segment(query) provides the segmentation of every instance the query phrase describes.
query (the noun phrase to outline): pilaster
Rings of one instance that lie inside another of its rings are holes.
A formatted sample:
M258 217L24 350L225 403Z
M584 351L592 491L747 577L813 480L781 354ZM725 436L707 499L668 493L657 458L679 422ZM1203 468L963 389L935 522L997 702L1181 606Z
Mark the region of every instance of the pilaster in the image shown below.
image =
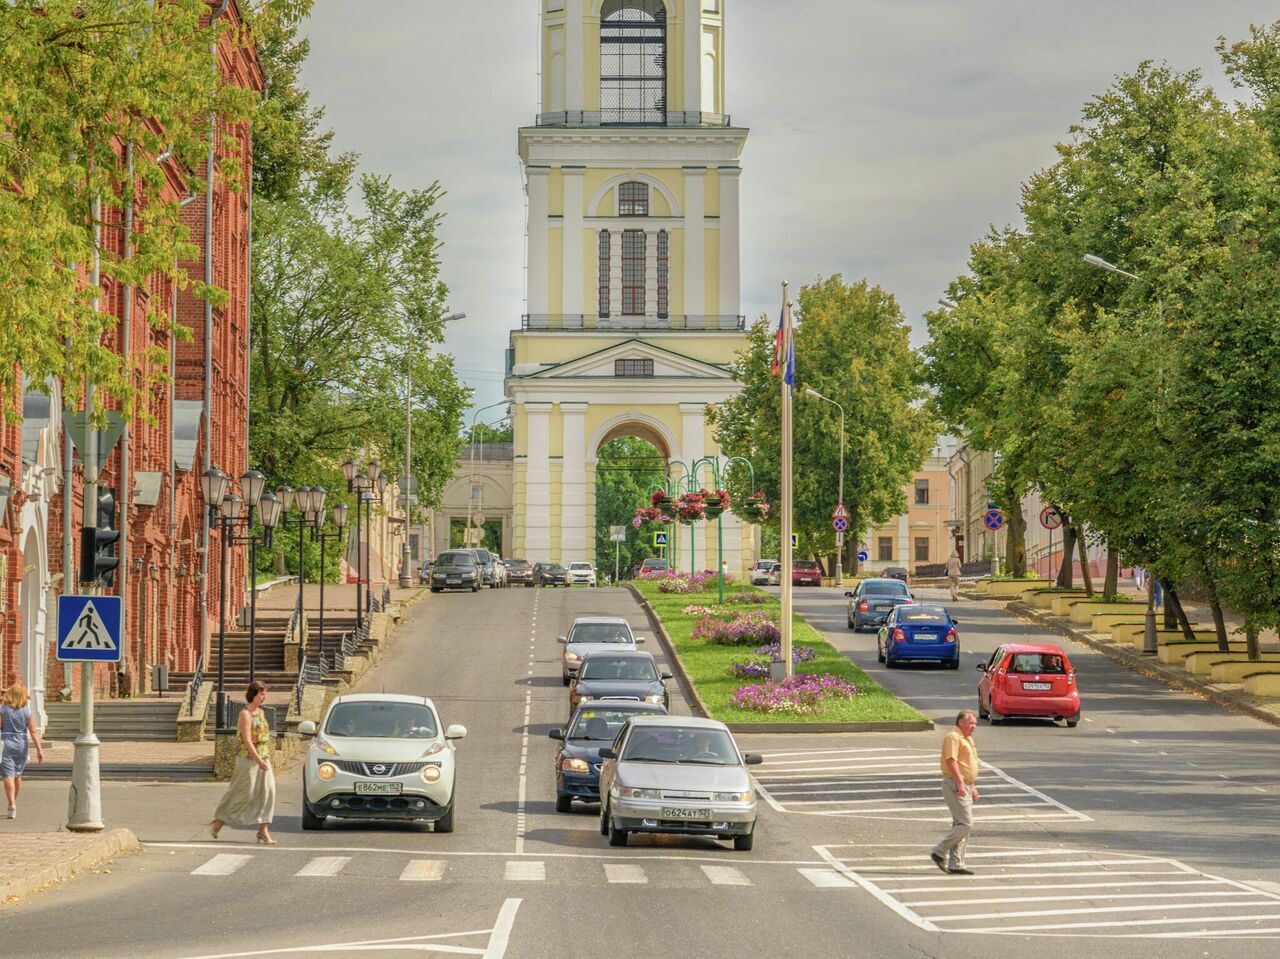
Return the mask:
M584 167L562 167L563 197L563 300L563 312L568 315L585 314L584 301L585 280L583 275L584 263Z
M553 403L525 403L524 407L527 421L528 446L526 470L526 484L525 551L530 562L550 560L551 537L550 458L549 418Z
M702 94L701 87L702 71L701 67L702 33L701 0L686 0L684 12L683 51L682 59L684 76L683 105L679 108L685 111L698 111L702 109Z
M594 531L587 528L586 444L585 421L588 406L586 402L560 403L561 416L563 427L563 463L561 477L561 543L560 560L565 563L586 558L589 533L593 539Z
M584 110L585 96L584 66L585 62L584 35L585 0L565 0L567 40L565 53L566 61L565 110L572 112Z
M741 312L740 297L740 181L741 169L737 167L720 167L719 172L720 201L719 240L720 261L719 266L719 313L725 315L737 315Z
M530 315L546 314L548 310L548 181L549 169L545 167L530 167L526 170L528 207L527 246L528 273L527 280L527 310Z
M684 227L684 297L683 312L687 315L703 315L705 311L705 167L684 167L685 206Z

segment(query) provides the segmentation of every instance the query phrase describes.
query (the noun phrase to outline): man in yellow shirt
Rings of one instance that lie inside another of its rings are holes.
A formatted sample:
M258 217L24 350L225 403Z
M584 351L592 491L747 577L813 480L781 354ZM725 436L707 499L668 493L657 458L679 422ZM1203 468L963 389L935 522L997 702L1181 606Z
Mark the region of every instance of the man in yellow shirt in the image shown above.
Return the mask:
M964 865L964 853L972 828L972 806L979 798L976 782L979 767L976 745L971 737L978 723L974 711L965 709L959 712L955 721L955 728L947 733L942 745L941 756L943 796L953 820L952 830L932 849L930 856L935 865L945 873L956 875L973 875Z

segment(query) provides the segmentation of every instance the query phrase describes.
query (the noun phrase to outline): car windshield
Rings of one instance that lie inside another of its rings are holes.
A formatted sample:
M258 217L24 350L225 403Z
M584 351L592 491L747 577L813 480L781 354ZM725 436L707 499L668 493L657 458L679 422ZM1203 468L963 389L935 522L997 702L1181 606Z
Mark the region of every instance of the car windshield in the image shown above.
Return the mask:
M1063 656L1047 653L1024 653L1014 653L1008 671L1012 673L1057 674L1062 674L1066 672Z
M558 564L552 563L543 564L542 568L544 572L557 573L564 572L564 568Z
M407 739L431 739L436 737L438 729L435 714L431 708L417 703L374 701L337 703L330 712L325 727L325 734L336 737Z
M475 558L468 554L458 553L446 553L440 557L436 562L436 566L448 567L470 568L475 566Z
M656 710L641 710L610 708L581 709L566 738L570 740L587 741L613 741L624 723L635 715L645 713L656 713Z
M654 727L638 726L629 736L619 760L627 762L644 762L719 765L739 765L740 761L731 737L727 732L721 729L698 727Z
M949 625L950 621L948 614L942 609L938 607L920 606L901 607L898 616L898 622L906 624L916 624Z
M882 597L897 597L906 598L908 594L905 584L898 582L865 582L863 586L863 591L866 595Z
M579 679L583 680L652 681L658 678L653 662L642 658L603 658L589 657L583 664L579 672Z
M589 623L576 625L572 628L568 641L572 643L620 643L629 644L633 642L631 633L628 625L624 623Z
M810 561L797 561L793 568L797 570L809 570L818 569L818 563Z
M523 559L510 559L505 561L505 565L510 568L515 567L523 567L529 565L527 561Z
M478 548L474 550L474 554L481 563L488 563L492 561L492 556L487 550Z
M573 570L589 570L592 568L590 564L586 563L571 563L569 568Z

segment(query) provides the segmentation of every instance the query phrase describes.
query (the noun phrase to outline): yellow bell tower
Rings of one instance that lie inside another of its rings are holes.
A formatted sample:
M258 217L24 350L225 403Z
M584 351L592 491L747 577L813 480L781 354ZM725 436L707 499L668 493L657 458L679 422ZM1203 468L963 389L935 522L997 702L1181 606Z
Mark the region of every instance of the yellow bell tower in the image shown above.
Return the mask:
M718 453L703 416L706 407L738 392L726 369L744 342L740 300L739 192L740 160L748 133L726 113L724 81L725 0L538 0L542 8L541 113L518 134L527 200L527 311L509 346L506 391L515 404L515 547L530 560L570 561L594 558L594 474L597 451L604 442L622 435L643 435L670 460L686 463ZM736 519L726 520L726 559L736 571L748 554ZM707 569L707 535L701 525L693 531L696 564Z

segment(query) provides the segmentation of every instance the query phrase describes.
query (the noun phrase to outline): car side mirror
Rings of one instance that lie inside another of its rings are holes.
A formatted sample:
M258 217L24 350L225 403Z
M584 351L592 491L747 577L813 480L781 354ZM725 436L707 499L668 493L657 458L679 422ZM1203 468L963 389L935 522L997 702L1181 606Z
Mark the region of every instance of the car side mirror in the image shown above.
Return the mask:
M610 747L605 747L600 750L599 754L602 759L616 759L616 752Z
M855 594L851 591L846 590L844 593L844 597L853 598Z
M985 673L987 670L986 664L981 662L976 665L977 670Z
M446 740L460 740L466 737L467 733L466 726L459 724L454 724L447 727L445 735Z
M669 671L664 671L660 673L661 679L666 680L673 678L673 674Z
M913 596L915 595L909 592L908 595L908 599L913 601L915 597Z
M638 645L645 644L647 640L646 637L635 637L635 644Z
M557 637L557 643L563 645L567 645L567 638L563 636L559 636L561 637Z
M300 723L297 728L297 732L301 735L314 736L318 730L315 722L308 720Z
M549 731L548 736L550 739L564 742L567 736L564 729L556 728Z
M743 754L743 761L745 765L758 765L763 764L763 755L752 753Z
M953 626L958 624L959 620L952 617L951 622Z

